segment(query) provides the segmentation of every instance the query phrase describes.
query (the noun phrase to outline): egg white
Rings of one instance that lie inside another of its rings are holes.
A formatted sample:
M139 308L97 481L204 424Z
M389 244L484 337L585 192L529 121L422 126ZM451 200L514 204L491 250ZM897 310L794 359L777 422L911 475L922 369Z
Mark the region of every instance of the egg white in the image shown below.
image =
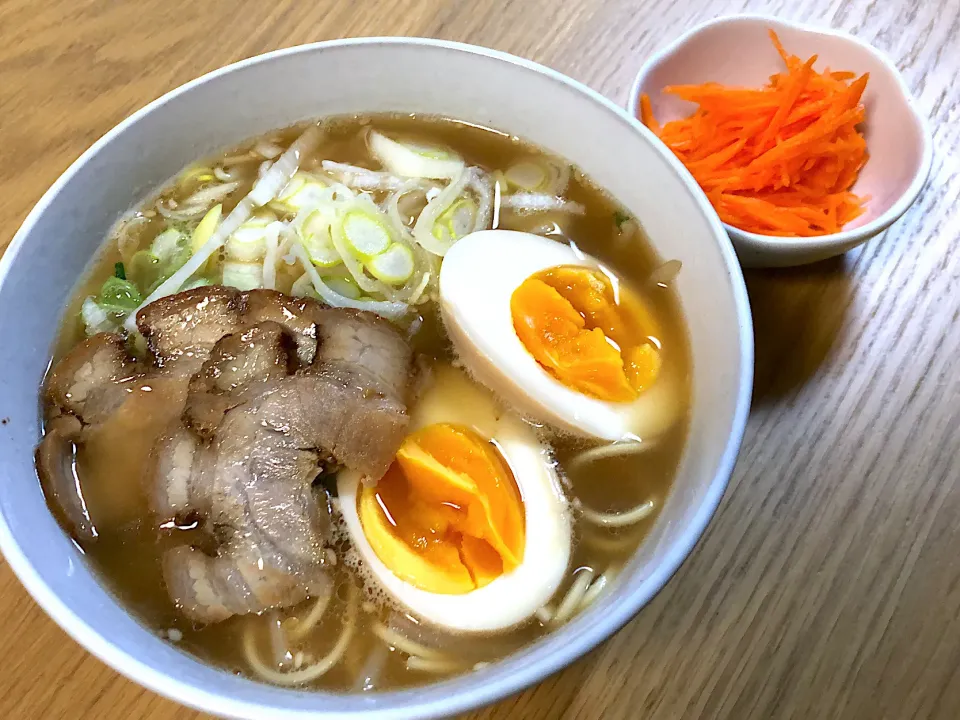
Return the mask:
M381 561L365 536L357 511L357 495L362 482L361 474L353 471L341 471L338 476L338 492L342 514L352 541L370 572L389 595L416 616L432 624L459 632L493 632L508 629L528 619L555 594L567 571L571 552L571 522L570 513L549 455L532 428L512 413L503 412L488 393L474 384L460 372L451 368L442 368L437 371L432 385L417 404L411 416L411 432L434 423L453 423L468 427L496 444L513 473L522 498L525 518L525 545L522 561L515 569L502 575L483 587L464 594L452 595L428 592L402 580Z
M678 396L680 383L675 369L665 364L653 386L643 391L635 401L624 403L610 402L594 398L567 387L542 368L522 343L514 329L510 307L511 296L518 286L535 273L561 265L601 268L612 281L620 282L596 260L565 244L534 234L502 230L475 232L459 240L446 254L439 276L440 307L444 324L461 360L479 381L512 403L529 416L574 434L610 441L654 440L676 421L681 406Z

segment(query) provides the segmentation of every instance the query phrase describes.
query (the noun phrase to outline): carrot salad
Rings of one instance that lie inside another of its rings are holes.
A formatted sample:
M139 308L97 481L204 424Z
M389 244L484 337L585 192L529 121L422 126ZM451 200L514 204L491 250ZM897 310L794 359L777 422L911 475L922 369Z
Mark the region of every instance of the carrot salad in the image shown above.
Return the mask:
M786 71L774 75L763 89L741 89L713 83L670 86L665 91L699 106L691 116L660 126L654 117L648 95L641 95L641 120L667 144L693 175L724 222L751 233L786 236L813 236L833 233L864 212L866 199L849 191L868 157L864 137L857 129L866 114L860 99L868 80L868 73L857 78L853 72L814 71L816 55L805 61L785 51L774 31L769 34L786 66Z

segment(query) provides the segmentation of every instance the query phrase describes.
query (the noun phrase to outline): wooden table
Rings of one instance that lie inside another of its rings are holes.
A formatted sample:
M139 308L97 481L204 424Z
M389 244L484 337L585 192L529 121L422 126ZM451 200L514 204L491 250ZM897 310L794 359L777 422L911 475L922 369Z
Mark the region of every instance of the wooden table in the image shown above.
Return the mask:
M268 50L321 39L359 35L424 35L488 45L548 64L623 102L641 59L693 24L728 11L768 12L852 31L892 56L931 122L936 152L930 183L915 206L889 232L844 258L801 269L747 274L757 336L756 396L739 463L718 513L690 559L637 619L600 649L537 688L474 716L480 718L833 718L860 719L960 718L960 246L960 0L692 0L407 0L321 2L206 0L1 0L0 5L0 243L5 244L42 193L83 150L122 118L163 93L208 70ZM6 621L0 665L0 717L21 720L72 718L123 720L201 717L124 680L73 643L35 606L5 564L0 564L0 614Z

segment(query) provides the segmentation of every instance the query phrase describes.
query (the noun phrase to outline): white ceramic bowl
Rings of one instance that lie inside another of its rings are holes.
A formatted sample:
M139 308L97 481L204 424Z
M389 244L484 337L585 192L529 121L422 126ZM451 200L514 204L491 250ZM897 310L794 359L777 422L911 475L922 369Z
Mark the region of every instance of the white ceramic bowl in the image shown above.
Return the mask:
M788 52L805 59L814 54L819 56L817 67L871 74L863 98L867 116L864 131L870 156L852 191L870 197L865 213L838 233L811 238L780 237L756 234L725 225L743 266L784 266L808 263L844 253L883 231L901 216L916 199L931 170L932 143L929 131L900 73L888 58L860 39L838 32L761 16L739 15L711 20L691 30L645 62L635 80L627 106L632 116L638 117L640 93L648 93L656 117L661 123L689 115L695 106L661 91L668 85L710 82L759 88L784 67L767 33L772 27Z
M0 408L9 419L0 428L0 549L32 596L71 636L112 667L145 686L182 703L223 716L277 720L339 718L430 718L462 712L514 693L570 663L621 627L661 588L695 544L723 493L740 443L749 404L753 346L748 302L737 262L719 221L678 161L644 129L608 100L551 70L505 54L463 45L415 39L359 39L307 45L257 57L215 72L169 93L117 126L74 163L33 209L0 264ZM210 667L179 651L136 621L104 589L48 511L34 470L33 449L39 439L38 392L66 301L117 216L193 159L272 128L323 115L383 111L439 114L506 130L531 140L572 161L612 193L641 220L660 254L684 262L676 284L688 320L694 361L694 393L689 443L673 490L651 534L609 595L557 632L501 661L462 677L411 690L359 696L296 691L259 684Z

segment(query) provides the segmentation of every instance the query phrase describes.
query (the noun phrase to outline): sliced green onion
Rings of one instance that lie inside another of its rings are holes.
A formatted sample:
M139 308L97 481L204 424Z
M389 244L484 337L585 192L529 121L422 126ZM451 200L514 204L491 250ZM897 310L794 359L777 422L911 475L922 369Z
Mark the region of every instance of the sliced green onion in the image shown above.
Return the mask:
M202 247L203 247L213 234L222 216L222 204L217 204L207 212L194 231L192 235L190 244L191 252L195 253Z
M228 261L223 264L222 284L225 286L233 287L243 291L250 290L262 287L263 282L262 265L258 264L241 262Z
M306 178L302 173L296 172L287 184L285 188L279 193L277 199L281 201L285 201L294 196L299 190L303 188L306 183Z
M414 225L413 234L415 241L425 250L437 256L442 257L454 243L454 238L442 240L436 236L436 226L441 216L457 203L471 178L471 173L465 169L454 179L435 197L430 200L427 205L420 213ZM439 234L443 235L445 231L441 230Z
M267 228L271 222L275 221L275 217L271 214L258 214L245 222L225 241L225 251L228 257L239 262L253 262L262 260L266 252L266 240Z
M357 300L341 295L325 284L312 264L301 244L293 243L292 252L299 259L312 283L317 294L325 302L336 307L350 307L363 310L369 310L389 319L396 319L403 316L409 309L408 305L399 302L368 300Z
M324 191L328 186L314 176L298 171L270 205L279 209L283 212L295 212L303 208L315 206L322 200Z
M372 152L386 169L396 175L407 177L419 177L435 179L447 179L455 177L464 167L463 159L451 151L438 147L425 146L418 143L396 141L376 131L371 131L369 137L369 145Z
M309 240L303 242L304 246L313 264L319 267L326 268L334 267L338 265L342 262L342 258L334 246L332 240L329 235L318 237L314 236Z
M390 245L392 240L391 231L386 222L373 212L358 208L351 210L345 214L341 222L342 233L347 247L360 258L365 260L384 252Z
M128 264L127 273L129 277L138 287L148 294L185 264L191 255L189 243L185 235L174 228L169 228L156 236L149 250L142 250L135 253Z
M361 298L362 292L352 278L340 276L332 276L323 279L327 286L337 293L350 299L357 300ZM305 272L304 276L309 280L309 277Z
M160 263L159 258L148 250L140 250L134 254L129 263L129 273L130 279L136 283L139 288L147 289L156 282L161 272Z
M103 283L96 303L109 312L114 312L125 314L138 307L142 300L142 296L134 284L127 280L112 276Z
M342 262L340 255L332 243L330 221L328 216L318 210L309 214L300 227L300 235L304 246L312 262L319 267L327 268L336 266Z
M413 254L408 246L400 243L394 243L387 250L371 259L366 263L366 267L375 278L392 285L401 285L413 274L415 266Z
M529 160L525 161L521 161L508 168L504 174L505 179L512 185L520 189L531 192L543 190L547 184L548 179L548 175L544 168L538 163Z
M433 235L439 240L447 242L455 241L472 231L475 226L478 208L472 200L464 197L456 201L440 215L433 228Z
M334 246L351 277L364 292L371 293L390 289L379 281L369 276L355 250L349 246L345 239L341 224L337 224L333 229L331 237Z
M159 262L164 263L168 262L185 246L183 234L175 228L168 228L156 236L150 247L150 252Z

